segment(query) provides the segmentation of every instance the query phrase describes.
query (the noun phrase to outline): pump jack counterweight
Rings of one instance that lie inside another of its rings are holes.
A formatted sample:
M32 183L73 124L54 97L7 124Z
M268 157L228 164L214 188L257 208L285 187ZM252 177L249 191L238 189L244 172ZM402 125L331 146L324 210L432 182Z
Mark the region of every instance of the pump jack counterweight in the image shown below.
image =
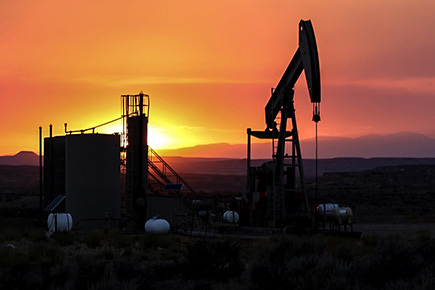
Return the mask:
M310 20L306 21L301 20L299 24L299 46L275 89L272 89L272 94L265 108L265 115L266 131L257 131L247 130L248 136L248 149L247 198L250 205L250 221L252 225L266 225L276 227L290 227L294 228L311 224L308 200L305 185L301 151L298 134L294 105L294 86L304 70L311 102L313 103L313 121L317 124L320 120L320 104L321 98L320 71L316 40L314 35L314 31ZM265 163L259 167L251 167L251 136L262 139L271 139L273 146L272 161ZM291 143L291 152L286 154L286 143ZM289 119L291 119L291 130L287 129Z

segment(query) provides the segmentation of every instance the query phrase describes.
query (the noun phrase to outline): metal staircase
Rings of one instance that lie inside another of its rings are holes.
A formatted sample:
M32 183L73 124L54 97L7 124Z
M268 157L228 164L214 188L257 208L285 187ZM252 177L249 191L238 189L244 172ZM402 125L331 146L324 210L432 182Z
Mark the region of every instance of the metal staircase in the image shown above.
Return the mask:
M197 196L197 194L193 188L178 174L175 171L158 153L150 147L148 145L148 160L149 178L153 180L153 182L149 182L149 188L153 193L160 194L164 189L165 185L174 183L183 184L183 191L164 191L172 195L182 196L184 197L185 203L189 207L190 202L189 201Z

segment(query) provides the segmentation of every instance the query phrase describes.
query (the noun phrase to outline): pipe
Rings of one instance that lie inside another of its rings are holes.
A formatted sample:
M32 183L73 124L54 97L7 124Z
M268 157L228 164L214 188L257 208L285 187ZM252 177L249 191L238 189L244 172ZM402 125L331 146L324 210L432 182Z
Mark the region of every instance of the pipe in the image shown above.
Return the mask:
M251 181L250 170L251 172L250 166L251 168L251 128L248 128L247 131L248 138L247 147L247 189L249 193L251 189L250 187Z
M54 195L54 184L53 180L54 172L54 160L53 155L54 155L52 130L53 126L51 123L49 126L49 149L48 147L49 155L49 161L48 159L49 167L49 172L48 177L49 175L49 181L48 196L45 196L47 202L53 199ZM47 164L44 165L47 166Z
M39 198L40 216L42 220L42 213L43 199L42 194L43 196L43 182L42 155L42 126L40 126L39 129L39 165L40 181Z

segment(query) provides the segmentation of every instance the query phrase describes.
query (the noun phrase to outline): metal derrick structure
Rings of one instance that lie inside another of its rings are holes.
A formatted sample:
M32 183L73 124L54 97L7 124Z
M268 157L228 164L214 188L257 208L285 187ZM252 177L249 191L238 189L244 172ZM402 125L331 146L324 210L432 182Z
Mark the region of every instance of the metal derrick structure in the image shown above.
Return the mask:
M143 165L148 168L148 188L152 193L159 194L161 190L151 184L158 184L162 188L169 184L177 183L178 184L183 184L183 189L185 189L191 193L195 192L191 186L179 175L175 171L154 149L147 145L148 141L147 134L147 126L149 115L149 109L150 103L149 96L141 92L139 95L122 95L123 111L123 122L122 145L123 150L127 152L129 145L129 136L128 129L129 118L141 116L142 115L143 121L142 121L144 128L142 128L143 133L141 137L143 140L141 146L147 146L147 154L148 158L144 160L148 163ZM140 129L134 128L136 132L140 132ZM140 136L134 136L133 139L134 139ZM142 102L139 98L143 98ZM149 182L151 178L153 182ZM174 191L169 193L174 194ZM138 142L134 140L133 143ZM142 106L142 111L140 108Z
M175 171L155 150L148 146L148 125L150 106L150 100L148 95L141 92L139 94L131 95L121 95L122 114L118 118L90 128L77 130L68 130L66 122L65 125L65 133L68 135L75 133L83 134L90 131L94 134L97 128L104 126L117 121L122 120L122 128L120 152L121 156L121 170L123 182L122 191L124 191L125 203L125 213L127 218L133 220L138 228L142 228L147 218L147 195L161 195L182 197L184 205L189 209L192 204L192 200L196 198L197 194L189 184L179 175Z
M170 195L182 197L185 205L190 208L192 198L197 195L190 185L177 174L161 156L148 145L147 129L148 125L150 101L149 96L141 92L139 95L122 95L122 116L123 124L122 147L126 154L125 161L126 187L126 212L127 216L133 219L139 227L143 226L147 217L147 194L153 194L160 195L164 190L166 195ZM177 189L168 189L170 185L180 185Z
M298 134L294 105L294 86L304 70L311 101L313 105L313 121L317 124L320 119L320 104L321 98L320 71L316 40L313 28L310 20L306 21L301 20L299 24L299 46L277 86L271 96L265 108L265 121L267 126L265 131L253 131L249 128L247 129L248 139L248 167L247 178L248 198L252 206L254 191L260 194L259 203L266 203L261 199L266 199L267 206L265 212L254 214L251 208L250 219L251 224L262 224L271 222L274 227L295 225L310 220L309 204L305 185L301 151ZM262 139L272 139L273 161L269 163L265 163L260 167L251 167L251 136ZM265 221L258 221L258 214L263 214ZM291 152L286 152L286 143L291 148ZM291 119L291 129L288 130L288 119Z

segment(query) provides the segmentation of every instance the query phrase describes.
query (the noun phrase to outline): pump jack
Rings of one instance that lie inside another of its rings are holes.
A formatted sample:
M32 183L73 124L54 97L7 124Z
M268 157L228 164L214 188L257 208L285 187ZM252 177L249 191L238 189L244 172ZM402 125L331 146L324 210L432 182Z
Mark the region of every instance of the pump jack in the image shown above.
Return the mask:
M301 226L301 224L309 226L311 218L305 184L303 167L294 106L294 86L304 69L311 101L313 105L313 121L317 124L320 120L320 108L321 94L319 61L316 41L311 21L301 20L299 24L299 46L277 86L271 96L265 108L265 121L267 126L265 131L253 131L249 128L247 129L248 139L248 150L247 195L250 205L249 224L263 225L270 224L274 227ZM259 167L251 167L251 136L262 139L271 139L273 151L272 155L273 161L265 163ZM292 144L290 154L286 152L286 143ZM291 130L287 130L287 120L291 118ZM254 200L259 200L255 204Z

